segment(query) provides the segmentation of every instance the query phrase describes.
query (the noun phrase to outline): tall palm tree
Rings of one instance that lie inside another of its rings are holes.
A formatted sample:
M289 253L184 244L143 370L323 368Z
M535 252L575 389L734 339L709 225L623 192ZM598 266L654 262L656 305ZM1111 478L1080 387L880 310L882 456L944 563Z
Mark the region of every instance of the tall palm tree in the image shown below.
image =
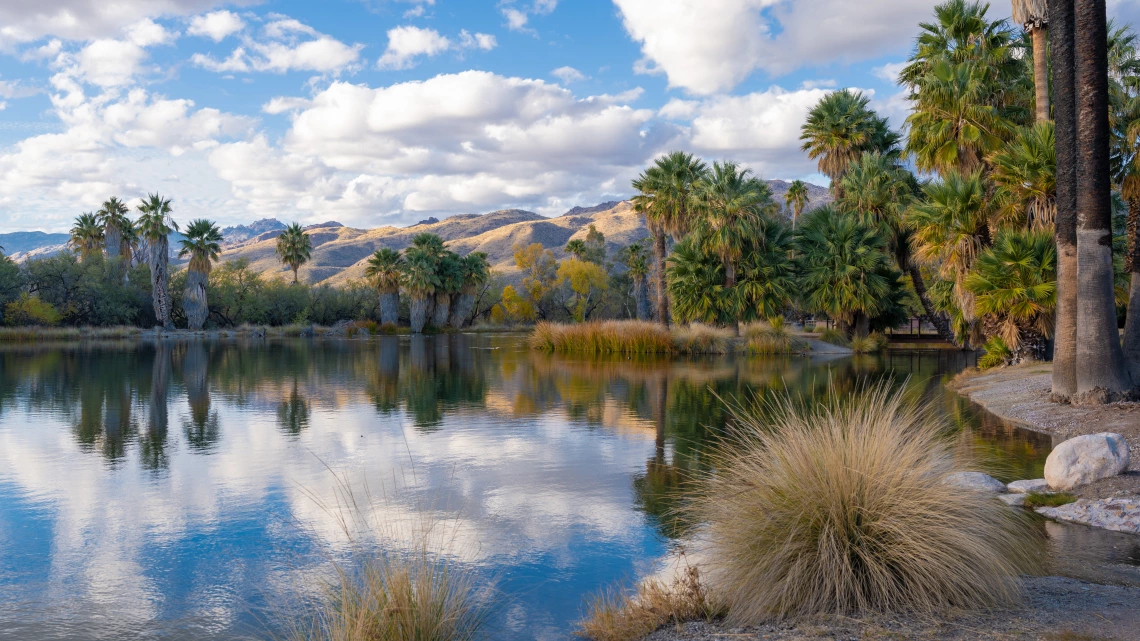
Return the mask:
M381 321L385 325L397 325L399 318L398 313L399 299L400 277L404 264L404 260L400 253L390 248L383 248L375 252L368 262L365 273L366 277L371 281L378 291Z
M474 252L462 258L462 288L452 306L451 325L457 329L464 327L468 322L475 304L477 291L490 279L490 266L487 253L481 252Z
M792 228L795 229L797 221L809 201L809 195L807 185L803 180L794 180L789 186L788 190L785 195L785 204L792 212Z
M1047 46L1048 18L1048 0L1012 0L1012 15L1014 22L1020 24L1031 37L1033 46L1036 119L1039 124L1050 120L1049 95L1049 68Z
M1083 0L1075 4L1074 67L1080 88L1076 95L1077 131L1076 158L1079 177L1076 193L1077 229L1077 279L1079 295L1076 323L1082 333L1076 351L1077 395L1095 392L1115 395L1132 389L1131 377L1126 366L1117 328L1112 257L1109 94L1106 5L1104 0Z
M452 299L462 290L464 283L464 267L462 258L450 251L445 251L440 256L437 262L437 275L439 282L435 295L435 303L432 316L432 324L437 328L441 329L447 327L451 319L451 311Z
M1056 211L1056 146L1054 124L1050 121L1045 121L1034 126L1021 128L1013 140L1007 143L990 158L993 169L991 178L996 187L994 197L997 204L996 219L1002 224L1028 228L1052 230Z
M100 251L104 238L104 228L94 213L84 213L77 217L70 231L70 238L68 243L72 249L80 254L81 260L85 261Z
M870 98L861 92L843 88L824 97L810 111L801 129L802 150L807 152L809 158L817 161L819 171L831 178L833 194L839 196L839 182L849 165L866 151L877 151L888 153L898 148L899 136L890 130L885 118L880 118L869 106Z
M634 199L634 208L645 218L646 223L654 237L654 249L656 260L657 298L657 315L660 323L669 326L669 301L666 280L666 258L667 250L666 235L671 235L676 239L687 233L692 221L692 195L694 187L707 171L707 167L703 161L686 152L674 151L659 159L633 182L633 188L639 192Z
M429 247L413 245L404 251L404 263L401 275L401 284L410 297L410 323L413 333L421 333L428 319L429 304L439 284L439 279L436 272L437 260Z
M310 260L312 251L312 241L300 224L295 222L285 228L277 239L276 248L276 254L282 262L293 271L293 284L298 284L298 274L300 267Z
M843 212L858 216L880 226L899 270L910 275L913 288L926 314L928 320L936 329L943 340L952 343L956 340L944 314L937 311L928 291L920 266L911 248L912 230L905 219L905 212L915 198L917 182L912 174L900 166L894 158L877 153L865 153L849 170L842 180L843 198L835 205Z
M565 251L572 256L580 260L584 260L584 257L587 252L585 241L582 239L571 239L565 247Z
M1050 41L1053 64L1054 111L1056 152L1056 211L1054 236L1057 247L1057 269L1058 287L1055 326L1054 362L1052 376L1052 395L1054 399L1068 401L1077 393L1077 375L1076 371L1078 286L1076 214L1077 121L1074 6L1072 0L1049 0Z
M213 222L205 219L199 219L190 222L185 231L186 238L181 241L180 258L190 257L186 289L183 295L183 308L187 317L190 330L198 331L203 327L209 314L207 295L208 278L214 262L219 258L221 251L220 243L224 237Z
M168 288L169 276L169 234L178 229L177 223L172 219L171 201L156 194L148 194L147 198L137 207L141 214L137 222L138 231L146 241L148 252L147 258L151 276L152 290L152 299L157 321L166 329L172 329L170 301Z
M633 292L635 311L635 315L638 320L647 320L651 318L651 314L648 296L648 284L647 279L650 269L649 255L646 249L638 240L627 246L625 251L626 257L625 261L633 286Z
M120 257L124 255L124 230L131 222L127 216L129 209L126 204L116 197L112 197L103 203L97 214L100 223L104 228L105 253L108 258L115 257Z

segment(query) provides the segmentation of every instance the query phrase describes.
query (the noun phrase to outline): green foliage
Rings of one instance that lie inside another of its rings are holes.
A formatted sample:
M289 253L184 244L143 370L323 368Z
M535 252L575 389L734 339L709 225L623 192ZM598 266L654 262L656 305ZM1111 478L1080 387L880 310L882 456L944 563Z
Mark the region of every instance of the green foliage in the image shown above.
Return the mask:
M18 265L6 256L0 255L0 310L4 309L8 303L18 298L25 285L25 277ZM1 311L0 312L0 323L5 319Z
M148 274L145 267L137 267L129 271L125 279L119 258L105 259L96 253L83 263L75 254L64 253L28 261L22 266L28 291L51 305L62 315L61 323L76 326L107 326L120 325L153 326L155 321L149 286Z
M810 159L817 161L820 172L828 176L837 184L852 162L865 152L874 151L889 153L896 151L899 140L898 135L890 130L886 119L878 116L869 106L870 98L859 91L845 89L827 94L810 112L801 129L802 148Z
M965 279L965 289L975 296L975 312L989 323L987 333L997 333L1011 350L1018 351L1025 340L1051 335L1057 295L1056 268L1056 248L1050 231L1027 232L1007 230L999 234L993 246L979 255L973 270Z
M400 284L400 277L405 261L399 252L389 248L382 248L374 253L369 259L365 272L365 277L369 279L380 293L394 293L398 291Z
M204 219L192 220L186 229L185 234L186 238L180 241L181 247L179 256L183 258L190 257L190 270L206 274L210 273L213 263L217 261L221 253L220 243L223 239L221 232L212 221Z
M62 319L61 314L50 304L37 297L33 297L24 292L15 300L5 305L3 317L6 324L14 327L31 326L48 327L57 325Z
M823 342L839 346L847 347L850 346L850 342L845 334L837 329L833 328L825 328L820 334L819 339Z
M793 227L809 201L809 195L807 185L804 181L796 179L790 184L788 190L785 195L785 205L792 213Z
M147 198L138 207L140 216L135 225L139 234L148 241L154 241L167 236L179 228L177 224L171 217L171 201L156 194L148 194Z
M609 276L603 268L595 263L574 258L562 262L558 268L557 277L568 284L574 294L574 303L571 315L576 321L581 322L588 320L593 312L598 308L609 285Z
M293 271L293 282L298 283L298 269L311 259L312 247L312 241L300 224L295 222L285 228L278 237L275 251L280 260Z
M100 251L104 238L104 229L94 213L84 213L77 217L70 231L69 246L85 259Z
M1067 492L1048 493L1040 492L1031 492L1026 495L1024 507L1028 509L1035 509L1041 507L1057 507L1075 502L1079 498L1075 495Z
M984 353L978 360L978 367L984 370L1007 365L1012 360L1014 356L1013 352L1000 336L993 336L987 341L983 347Z
M1054 124L1050 121L1018 129L1014 138L995 153L991 159L994 169L991 178L995 185L995 218L1004 225L1029 228L1035 230L1051 230L1056 210L1056 151Z
M574 239L569 241L566 246L567 253L580 260L593 263L600 266L604 266L606 259L606 243L604 234L596 229L595 224L590 224L585 239Z

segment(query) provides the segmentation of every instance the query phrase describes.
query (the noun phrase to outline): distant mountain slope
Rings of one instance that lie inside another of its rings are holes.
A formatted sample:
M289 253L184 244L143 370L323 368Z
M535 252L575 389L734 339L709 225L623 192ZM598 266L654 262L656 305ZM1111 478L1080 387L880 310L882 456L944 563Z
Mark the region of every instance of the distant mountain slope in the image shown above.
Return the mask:
M242 225L227 227L221 230L224 239L224 243L228 245L233 245L241 243L266 233L279 231L284 229L286 225L276 219L270 218L256 221L248 225Z
M48 246L62 245L67 243L70 235L62 233L47 233L39 231L23 232L0 233L0 244L6 256L17 253L23 253Z

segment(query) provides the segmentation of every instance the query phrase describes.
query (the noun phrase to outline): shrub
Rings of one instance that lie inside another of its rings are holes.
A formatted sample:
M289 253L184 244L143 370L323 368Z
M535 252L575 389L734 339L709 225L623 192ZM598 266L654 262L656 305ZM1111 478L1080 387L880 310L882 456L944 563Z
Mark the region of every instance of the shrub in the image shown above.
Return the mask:
M24 292L15 300L7 304L4 313L5 322L10 326L53 326L59 324L62 318L61 314L49 303Z
M1024 506L1025 508L1034 509L1040 507L1057 507L1075 502L1078 498L1074 495L1067 492L1050 493L1038 492L1031 492L1026 495Z
M946 607L979 608L1010 604L1019 597L1017 576L1035 568L1038 539L1025 514L1009 509L986 493L959 488L945 482L954 469L954 457L942 424L929 409L906 403L902 395L880 387L858 392L851 397L797 402L786 400L751 409L735 406L730 436L715 454L715 474L702 479L688 510L695 519L708 524L708 573L717 599L725 602L731 622L744 624L802 615L904 611L929 613Z
M687 327L677 328L672 332L673 342L677 352L685 354L723 354L731 352L735 338L733 332L726 329L717 328L699 323L692 323Z
M528 341L532 349L549 352L580 352L598 354L642 354L671 353L674 349L673 341L668 330L659 324L637 321L605 321L577 324L565 324L542 322L536 325Z
M798 353L806 351L811 348L807 343L794 337L785 322L783 317L777 317L770 320L767 325L751 325L745 329L745 335L749 338L748 351L753 354L779 354Z
M819 339L822 341L833 345L846 347L850 345L850 344L844 333L834 328L825 328L820 333Z
M849 345L853 352L857 354L866 354L879 352L885 349L888 343L886 336L880 333L876 332L865 337L852 339Z
M607 590L597 595L590 600L586 617L578 623L577 636L596 641L638 641L664 625L702 619L709 620L720 614L712 604L706 588L702 585L697 567L690 567L669 585L653 579L642 582L634 594L614 589Z
M998 336L994 336L987 341L983 347L984 353L978 360L978 368L984 370L1007 365L1013 357L1013 353L1002 338Z

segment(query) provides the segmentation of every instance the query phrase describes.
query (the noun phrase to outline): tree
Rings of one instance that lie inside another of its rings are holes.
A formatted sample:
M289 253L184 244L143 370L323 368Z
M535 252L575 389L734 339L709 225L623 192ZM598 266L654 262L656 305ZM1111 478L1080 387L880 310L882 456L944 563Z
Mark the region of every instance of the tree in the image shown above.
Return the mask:
M666 235L672 235L676 239L687 232L692 221L692 195L695 184L703 177L707 170L705 163L691 154L675 151L657 160L655 164L633 181L633 188L639 192L634 199L634 207L645 219L648 227L654 238L654 251L656 259L657 294L657 320L668 327L669 321L669 301L666 280L666 258L667 252Z
M1077 322L1081 336L1076 347L1076 395L1090 398L1110 397L1129 391L1133 386L1126 366L1117 328L1113 275L1111 208L1109 94L1106 5L1104 0L1083 0L1074 5L1074 62L1076 93L1076 152L1077 272L1078 291Z
M452 298L460 292L464 283L464 267L462 258L453 252L444 250L438 257L436 267L439 284L436 289L432 323L436 328L445 328L450 323Z
M169 234L179 228L171 216L171 201L156 194L148 194L147 198L138 208L141 214L137 222L138 231L146 241L148 253L147 259L151 277L152 297L157 322L167 329L172 329L170 300L168 287L169 283Z
M809 158L817 161L819 170L831 179L833 194L839 198L839 182L849 165L866 151L878 151L886 153L896 150L899 140L898 136L889 129L886 119L878 116L869 106L869 98L861 92L848 89L844 89L828 94L809 111L807 118L801 129L802 150L807 152Z
M856 217L840 214L834 207L828 206L813 211L804 224L798 244L797 261L802 275L800 285L805 305L810 310L824 313L837 320L844 329L858 337L864 337L870 332L870 320L884 311L893 286L886 243L877 226L865 223Z
M1036 117L1038 124L1050 121L1049 94L1049 70L1047 46L1048 16L1048 0L1012 0L1012 15L1014 22L1022 25L1025 30L1032 37Z
M574 308L567 310L576 321L581 322L587 321L601 302L608 285L609 276L602 267L592 262L572 258L561 262L557 273L560 280L568 283L574 295Z
M795 180L789 186L788 190L785 195L785 205L792 211L792 228L795 229L797 221L809 201L809 196L807 184L801 180Z
M298 273L300 268L311 259L312 247L312 241L300 224L295 222L285 228L278 237L276 245L276 253L282 263L291 269L293 273L293 283L298 284Z
M894 157L874 152L866 153L855 162L841 181L843 196L836 206L842 211L862 218L880 227L899 270L909 274L912 285L929 322L935 327L943 340L953 343L955 338L945 317L937 311L928 291L920 266L913 253L911 243L913 231L903 215L914 200L918 182L911 173L900 166Z
M404 267L404 259L399 252L389 248L382 248L374 253L369 260L364 274L378 290L381 322L386 325L397 325L399 320L399 291L402 271Z
M1044 340L1053 333L1053 314L1056 304L1056 251L1050 231L1005 230L998 235L993 246L979 255L974 268L965 280L965 286L975 297L976 312L986 325L985 334L988 339L998 335L1014 355L1015 360L1040 357L1044 351Z
M519 244L514 246L514 258L516 266L524 275L520 294L528 300L537 318L546 319L554 305L552 298L563 281L558 274L559 263L552 252L537 242L526 246Z
M581 239L571 239L565 247L565 251L573 257L582 261L586 251L585 241Z
M114 196L103 203L97 214L99 222L104 228L105 255L109 258L124 256L129 250L125 251L124 244L124 230L132 223L127 216L129 209L126 204Z
M470 322L478 291L490 280L490 267L487 254L483 252L474 252L462 258L462 287L457 298L452 306L451 326L459 330Z
M996 220L1004 225L1035 229L1045 229L1052 230L1056 213L1056 145L1053 122L1046 121L1031 127L1020 128L1014 138L993 154L991 161L993 168L991 178L995 186Z
M414 333L421 333L427 322L430 302L440 284L436 270L437 258L433 251L435 245L428 239L422 239L419 245L414 244L405 250L403 268L400 282L410 297L410 320L411 328ZM429 234L420 234L417 238Z
M648 286L647 279L650 269L649 253L641 241L635 241L623 249L619 256L621 261L625 266L632 282L634 305L634 315L639 320L650 320L651 314L648 297Z
M69 245L74 251L78 252L82 260L86 261L99 252L104 241L104 230L96 215L92 213L84 213L77 217L70 231Z
M179 256L183 258L189 257L187 284L183 296L183 309L187 317L189 328L194 331L202 329L209 314L207 296L208 278L214 262L218 260L221 253L220 243L224 237L213 222L205 219L198 219L190 222L185 231L186 238L180 241L181 245Z
M588 229L584 244L584 251L581 259L601 266L605 265L607 249L605 237L603 233L596 229L595 225L592 223L588 225Z
M1077 205L1076 193L1077 185L1076 167L1077 123L1074 8L1072 0L1049 0L1051 50L1053 58L1053 75L1056 154L1056 191L1055 240L1057 247L1057 268L1058 286L1055 331L1054 362L1052 376L1052 398L1068 402L1077 392L1076 366L1078 286L1076 217Z

